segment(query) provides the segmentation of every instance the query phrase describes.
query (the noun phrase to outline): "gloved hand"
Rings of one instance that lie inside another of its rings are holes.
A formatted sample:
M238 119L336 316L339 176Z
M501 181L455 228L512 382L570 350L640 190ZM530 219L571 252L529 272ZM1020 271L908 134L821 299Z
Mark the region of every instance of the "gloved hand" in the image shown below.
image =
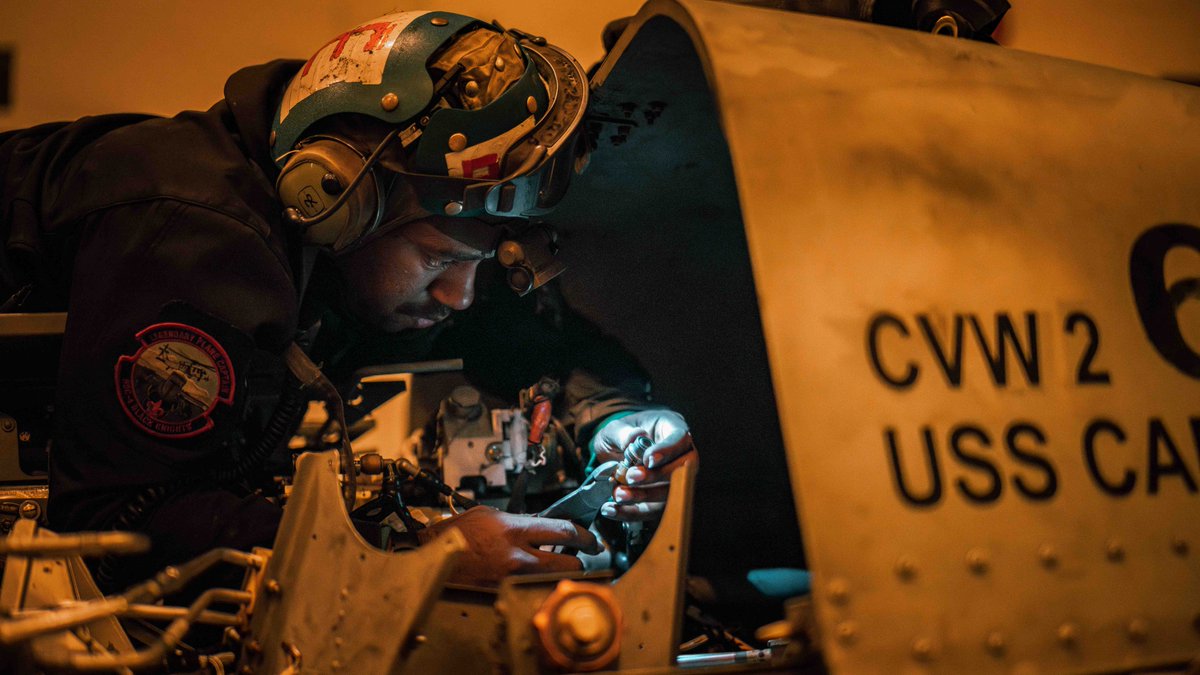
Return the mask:
M533 517L506 513L484 506L478 506L458 515L438 522L418 532L418 537L423 544L452 527L459 529L468 542L468 550L461 555L450 577L451 582L478 585L495 585L505 576L513 574L582 570L582 563L577 557L538 550L540 546L551 545L575 548L590 554L599 553L603 548L592 533L566 520Z
M601 506L601 515L619 520L630 521L652 520L658 518L664 509L672 472L685 463L699 461L686 421L680 414L669 410L645 410L606 422L598 430L592 442L598 462L621 459L626 448L640 437L648 438L652 443L643 453L643 466L632 466L625 474L628 485L614 487L614 501Z

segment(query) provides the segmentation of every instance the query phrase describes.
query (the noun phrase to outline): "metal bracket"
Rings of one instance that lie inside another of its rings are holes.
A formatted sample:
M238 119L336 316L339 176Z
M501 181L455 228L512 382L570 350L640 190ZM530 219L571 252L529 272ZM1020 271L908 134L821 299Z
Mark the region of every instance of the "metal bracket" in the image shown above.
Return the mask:
M334 452L303 454L298 461L294 488L260 586L255 590L257 597L248 643L262 645L260 650L244 649L242 663L257 672L281 672L302 657L305 671L329 673L390 673L399 666L414 630L437 597L458 555L467 548L465 539L453 528L419 549L400 553L386 553L371 546L358 535L341 504ZM387 617L389 628L386 639L378 639L379 618ZM283 643L293 647L286 652L277 647Z
M682 627L685 578L691 522L690 518L697 464L689 462L674 473L664 514L651 542L636 564L617 581L608 586L606 578L594 582L585 575L571 574L542 575L538 577L512 577L501 585L496 607L503 620L507 670L515 674L543 672L544 665L539 653L540 639L534 625L534 618L544 606L547 599L563 580L579 583L604 583L612 592L619 610L620 651L616 662L605 666L623 670L641 668L666 668L674 665Z

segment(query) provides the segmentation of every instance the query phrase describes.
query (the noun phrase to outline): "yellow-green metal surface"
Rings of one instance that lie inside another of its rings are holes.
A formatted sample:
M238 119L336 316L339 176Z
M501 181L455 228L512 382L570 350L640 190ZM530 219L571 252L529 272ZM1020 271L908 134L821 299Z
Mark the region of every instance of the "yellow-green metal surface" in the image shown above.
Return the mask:
M602 83L622 55L668 20L687 33L708 81L733 166L784 440L811 567L826 659L834 672L1077 672L1187 661L1200 651L1200 95L1200 89L991 46L863 24L696 0L649 2L597 76Z

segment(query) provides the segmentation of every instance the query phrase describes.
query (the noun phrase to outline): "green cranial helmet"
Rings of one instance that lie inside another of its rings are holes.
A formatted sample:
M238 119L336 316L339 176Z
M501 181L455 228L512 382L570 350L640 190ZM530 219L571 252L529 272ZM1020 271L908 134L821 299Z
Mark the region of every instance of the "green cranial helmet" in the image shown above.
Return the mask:
M271 149L280 167L317 124L335 115L366 115L391 125L392 130L367 159L404 176L428 211L454 216L532 217L549 211L562 196L575 164L578 130L586 106L588 85L585 72L571 56L541 39L518 31L506 31L470 17L445 12L413 11L389 14L364 23L330 40L305 63L286 88L272 128Z

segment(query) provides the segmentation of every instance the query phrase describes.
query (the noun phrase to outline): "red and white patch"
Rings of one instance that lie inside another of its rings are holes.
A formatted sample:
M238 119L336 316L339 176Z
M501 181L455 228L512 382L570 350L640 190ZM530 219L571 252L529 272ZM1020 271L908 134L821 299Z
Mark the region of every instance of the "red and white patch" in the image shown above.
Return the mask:
M534 127L535 121L534 117L530 116L517 126L502 134L457 152L445 153L448 176L485 180L500 178L501 161L510 148L526 135Z
M391 49L400 33L416 19L428 13L428 11L408 11L385 15L357 27L332 39L316 52L293 79L285 91L280 110L281 123L295 105L311 94L339 82L379 84Z
M140 344L135 353L119 357L115 369L115 381L118 400L129 419L151 435L162 438L188 438L201 434L213 427L211 414L218 403L232 405L235 379L231 359L220 344L205 332L182 323L160 323L149 326L135 335Z

